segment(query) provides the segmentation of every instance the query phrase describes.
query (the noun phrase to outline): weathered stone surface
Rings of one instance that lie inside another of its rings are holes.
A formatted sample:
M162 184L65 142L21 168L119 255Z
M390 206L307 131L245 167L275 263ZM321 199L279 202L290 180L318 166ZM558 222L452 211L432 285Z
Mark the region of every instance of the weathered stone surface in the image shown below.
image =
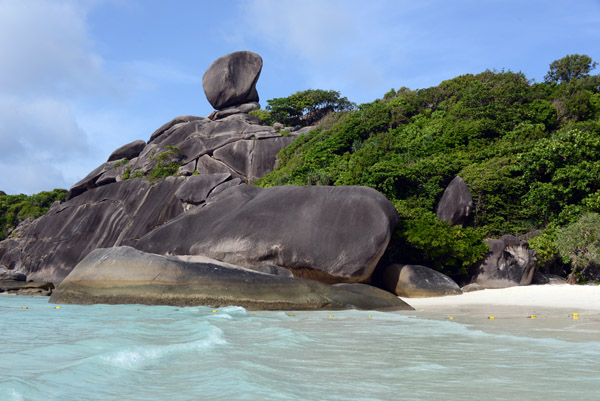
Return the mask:
M241 180L238 178L234 178L234 179L226 181L214 188L212 192L209 195L209 197L218 195L218 194L231 187L233 187L242 184Z
M451 295L458 295L462 293L458 285L446 275L424 266L418 265L407 265L393 264L386 267L382 273L382 284L389 290L399 296L408 297L433 297Z
M461 291L462 289L463 293L472 292L483 290L486 289L480 285L476 283L471 283L461 287Z
M67 201L91 189L98 187L96 183L97 179L101 176L108 171L114 170L114 163L110 162L106 162L101 165L88 174L88 175L78 182L71 187L67 195Z
M553 285L566 284L566 278L553 274L538 272L540 271L535 271L532 280L531 284L538 285L544 285L548 284Z
M186 181L177 191L174 195L183 202L198 204L205 201L211 190L232 176L228 173L221 174L214 174L198 175L190 177Z
M237 141L215 150L213 157L225 164L240 175L247 177L248 182L253 182L275 168L277 153L283 148L291 143L295 139L292 137L279 137L275 138Z
M107 162L116 161L116 160L125 159L129 160L139 155L146 145L146 142L142 140L136 140L121 147L114 151L108 158Z
M204 206L195 208L157 228L132 245L143 251L162 254L185 254L204 255L233 264L249 268L263 264L272 264L292 270L295 276L316 279L325 282L362 282L367 281L386 247L397 222L397 213L391 203L376 190L364 187L299 187L291 186L264 188L238 185L209 198Z
M21 295L49 296L54 288L53 284L49 282L30 282L20 281L4 280L0 280L0 293L6 292L5 293Z
M205 94L210 104L217 110L222 110L227 107L239 105L252 102L258 102L259 98L256 89L256 85L262 69L262 59L258 54L247 51L241 51L229 54L214 61L204 74L202 82Z
M497 240L493 239L485 241L490 248L490 252L486 255L485 259L478 264L473 281L485 288L502 288L521 285L527 285L531 284L536 264L536 250L530 249L527 242L511 235L506 235Z
M166 222L184 211L183 203L175 196L176 191L186 181L185 177L170 177L152 186L144 179L132 179L92 189L71 200L51 209L47 214L36 220L17 238L0 242L0 262L13 270L25 273L30 280L60 282L83 257L93 250L100 247L109 247L136 240L157 226Z
M185 115L183 116L179 116L168 122L163 125L159 128L153 133L152 133L150 138L148 142L150 144L173 128L175 126L179 124L186 123L192 121L201 120L205 119L202 117Z
M289 270L279 266L273 265L262 265L258 266L252 266L251 270L260 272L268 274L283 276L290 277L294 277L293 273Z
M188 176L193 174L196 170L197 160L193 160L193 161L186 164L185 164L178 169L178 175Z
M457 176L450 183L445 190L438 204L436 213L439 219L445 221L452 223L454 225L461 225L466 226L473 210L473 199L468 187L464 182L461 177Z
M374 305L375 309L386 309L386 305L393 304L395 299L399 299L397 296L387 291L369 285L356 283L352 284L348 283L338 283L333 286L362 295L368 298L370 302ZM405 310L413 310L413 308L407 304Z
M116 247L108 249L97 249L88 255L55 290L49 302L56 303L77 303L81 304L102 303L114 304L123 303L160 304L183 306L200 305L221 306L236 305L255 310L299 310L322 309L362 309L403 310L412 308L395 297L386 299L376 298L374 303L370 296L310 280L279 276L261 273L205 258L201 261L186 261L176 258L144 253L129 247Z
M25 282L27 277L24 273L18 272L8 270L8 272L4 267L0 273L0 281L12 281Z
M260 106L258 102L251 102L240 105L228 107L220 111L214 111L206 118L213 120L217 120L237 114L248 113L252 111L259 110Z

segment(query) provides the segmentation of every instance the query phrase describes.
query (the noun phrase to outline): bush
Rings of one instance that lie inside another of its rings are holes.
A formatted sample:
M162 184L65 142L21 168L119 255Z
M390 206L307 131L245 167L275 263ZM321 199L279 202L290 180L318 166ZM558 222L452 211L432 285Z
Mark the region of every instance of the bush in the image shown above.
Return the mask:
M558 231L556 244L560 255L565 263L570 263L572 267L572 271L568 278L567 282L573 284L579 281L585 280L587 270L591 267L600 265L600 215L596 213L584 213L577 221L563 228Z

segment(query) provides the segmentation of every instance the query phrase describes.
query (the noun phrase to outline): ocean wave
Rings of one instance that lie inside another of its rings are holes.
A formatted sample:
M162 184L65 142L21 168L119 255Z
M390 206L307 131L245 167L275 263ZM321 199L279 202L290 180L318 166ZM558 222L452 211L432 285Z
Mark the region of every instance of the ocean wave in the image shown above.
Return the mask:
M127 369L137 370L156 363L165 358L184 353L205 351L213 348L217 346L226 344L227 342L223 337L223 331L217 327L213 327L208 332L205 338L199 340L186 343L180 343L164 345L142 346L135 346L124 350L113 352L100 356L100 359L106 364L117 367Z

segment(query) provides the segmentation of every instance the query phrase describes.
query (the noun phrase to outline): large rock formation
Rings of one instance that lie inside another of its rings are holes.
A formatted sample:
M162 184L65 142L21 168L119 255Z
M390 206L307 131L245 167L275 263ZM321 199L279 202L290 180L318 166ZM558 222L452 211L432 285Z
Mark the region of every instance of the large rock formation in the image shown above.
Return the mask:
M373 189L358 187L284 187L263 189L246 185L274 169L278 152L312 127L280 130L264 125L247 113L258 107L255 85L262 65L261 57L249 52L239 52L218 59L206 72L203 82L209 100L217 110L208 117L180 116L165 124L152 134L147 143L141 140L124 145L112 153L108 160L70 188L66 202L53 206L47 214L14 230L12 238L0 242L0 264L6 270L25 274L28 280L59 282L65 279L77 264L94 250L128 245L154 253L177 255L203 255L245 267L277 272L278 280L291 280L282 269L287 269L296 276L330 282L366 282L385 249L396 224L396 211L388 200ZM266 291L267 282L278 286L277 281L257 273L216 275L212 282L224 286L227 278L234 280L240 293L229 298L220 294L219 302L250 303L251 291L240 284L245 277ZM136 287L128 295L115 289L111 301L128 300L133 302L149 276L142 272L142 262L125 264L123 280L134 279ZM341 298L364 297L363 287L350 287L340 299L327 298L326 304L343 305ZM195 281L199 276L188 273L173 279L166 289L175 291L187 277ZM305 294L314 293L317 283L286 286L294 292L302 287ZM331 294L343 291L319 288L317 292ZM70 296L75 297L75 281L70 279ZM262 294L256 304L272 302ZM211 269L196 266L205 277ZM305 300L282 303L287 305L306 304ZM120 276L111 274L111 283L118 283ZM205 292L205 301L211 297L210 292ZM199 291L203 284L194 284Z
M490 250L485 259L476 266L476 272L473 278L473 282L485 288L500 288L531 284L536 264L536 250L530 249L527 242L512 235L503 235L499 240L493 239L485 241Z
M408 265L392 264L383 269L381 280L385 288L399 296L408 297L433 297L449 295L458 295L463 293L456 283L446 275L424 266L418 265Z
M436 214L440 220L447 221L454 225L459 225L466 226L473 210L473 199L468 187L464 182L461 177L456 176L446 188L437 206Z
M217 110L222 110L226 108L253 102L258 102L259 97L255 87L262 69L262 59L258 54L247 51L241 51L226 55L214 61L205 73L202 81L205 94L210 104Z
M271 264L291 269L296 277L312 278L325 282L366 282L386 248L397 221L397 214L392 204L382 195L373 189L365 187L298 187L290 186L263 188L240 185L209 198L203 207L196 208L155 229L137 241L129 241L128 244L147 252L163 254L188 254L205 255L219 260L249 268L263 264Z
M113 304L118 303L160 304L183 306L194 305L209 305L215 307L234 304L251 309L270 310L346 309L411 310L411 306L385 292L372 287L367 290L332 286L311 280L279 276L256 272L203 257L191 261L177 258L144 253L129 247L117 247L108 249L97 249L82 260L54 292L50 301L56 303L76 303L80 304L101 303Z

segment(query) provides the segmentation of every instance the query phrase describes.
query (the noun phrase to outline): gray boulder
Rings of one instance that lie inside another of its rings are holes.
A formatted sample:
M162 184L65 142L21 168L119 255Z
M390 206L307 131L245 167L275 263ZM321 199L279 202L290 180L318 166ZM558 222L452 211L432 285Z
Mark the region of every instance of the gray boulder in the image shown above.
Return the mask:
M121 159L125 159L129 160L139 155L146 145L146 142L142 140L136 140L121 147L114 151L108 158L107 162L115 161Z
M214 61L204 74L202 81L205 94L210 104L217 110L222 110L228 107L259 101L256 85L262 69L262 59L258 54L247 51L241 51L226 55Z
M16 238L0 242L0 262L12 270L18 270L27 275L29 280L60 282L84 256L96 248L114 246L126 241L138 238L184 211L184 204L174 195L187 179L183 177L170 177L154 185L144 179L132 179L95 188L53 208L45 215L35 220Z
M395 297L389 298L366 296L356 291L352 291L309 280L260 273L207 258L197 258L193 260L182 260L178 258L144 253L129 247L117 247L108 249L98 249L92 252L76 266L66 279L53 292L50 302L66 304L89 304L96 303L119 304L126 303L172 305L180 306L207 305L214 307L237 305L253 310L364 309L397 310L411 310L410 306Z
M543 273L539 271L535 271L531 284L538 285L543 285L547 284L554 285L565 284L567 279L558 275L547 273Z
M459 225L466 226L473 210L473 199L468 187L464 182L461 177L456 176L450 183L445 190L437 206L436 214L440 220L447 221L454 225Z
M198 204L205 201L211 191L220 184L226 181L231 175L227 173L221 174L210 174L193 176L187 179L183 185L179 188L175 194L175 196L184 202Z
M385 288L399 296L408 297L432 297L463 294L461 290L455 282L447 276L439 272L424 266L418 265L408 265L392 264L383 269L382 276L382 283Z
M263 188L239 185L209 197L203 206L194 208L135 241L128 244L146 252L162 254L182 254L205 255L218 260L249 268L263 264L272 264L292 270L295 276L314 279L328 283L345 282L367 282L386 247L397 223L397 213L392 204L376 190L365 187L300 187L290 186Z
M497 240L493 239L485 241L490 250L486 256L476 267L473 282L478 284L485 288L503 288L507 287L531 284L537 259L535 250L529 248L528 242L511 235L506 235Z

